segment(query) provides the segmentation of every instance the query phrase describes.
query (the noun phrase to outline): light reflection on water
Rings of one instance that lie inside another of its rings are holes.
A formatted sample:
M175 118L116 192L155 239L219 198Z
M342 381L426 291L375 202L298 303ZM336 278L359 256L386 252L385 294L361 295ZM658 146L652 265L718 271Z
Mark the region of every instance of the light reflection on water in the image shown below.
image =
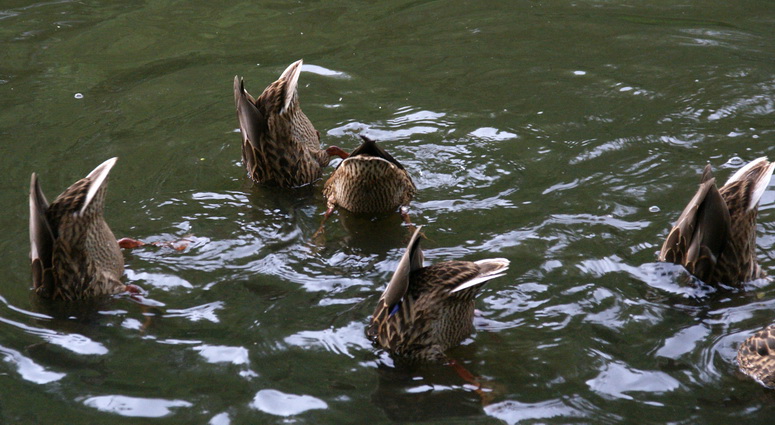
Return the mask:
M3 357L3 361L14 366L22 379L29 381L36 384L47 384L62 379L67 374L50 371L26 357L19 352L15 350L0 346L0 353Z
M148 398L140 398L118 395L93 396L82 401L87 406L101 411L129 417L159 418L170 415L176 408L182 408L193 407L192 403L182 400L168 400Z
M0 40L7 57L0 66L0 136L4 137L2 167L10 179L0 190L8 212L0 216L5 277L0 314L1 399L20 400L0 410L0 423L110 422L125 417L162 418L191 423L385 423L391 421L485 423L623 423L647 418L655 422L716 423L768 421L772 395L736 372L736 347L749 335L775 320L775 290L765 279L747 284L744 291L696 287L681 268L654 262L660 244L697 185L702 167L710 161L720 182L749 160L774 153L772 119L775 107L771 5L757 2L749 9L666 2L516 3L496 10L485 4L457 2L358 5L336 1L323 3L143 5L51 2L0 10ZM363 332L375 303L397 263L410 234L397 214L373 219L336 211L320 238L312 239L325 211L320 182L291 194L253 186L244 178L230 86L234 74L245 75L255 94L300 56L305 58L299 99L327 145L355 148L360 132L375 139L405 165L420 190L409 211L414 223L426 225L426 262L506 256L512 264L508 275L487 284L477 301L476 334L449 353L493 390L483 397L447 367L405 368L371 346ZM116 234L155 242L188 240L186 249L147 247L125 252L127 280L147 290L143 300L120 298L98 305L71 307L40 302L30 298L25 188L34 169L53 187L63 187L83 175L83 165L116 155L121 158L111 177L106 216ZM764 269L773 268L775 190L768 190L762 198L758 244Z

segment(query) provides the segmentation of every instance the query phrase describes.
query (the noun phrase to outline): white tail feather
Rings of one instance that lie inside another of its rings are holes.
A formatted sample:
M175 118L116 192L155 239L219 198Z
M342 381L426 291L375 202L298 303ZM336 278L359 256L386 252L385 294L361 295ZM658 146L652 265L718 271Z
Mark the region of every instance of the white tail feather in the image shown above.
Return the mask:
M296 94L298 81L303 63L303 59L301 59L288 66L284 72L282 73L280 79L285 78L287 82L285 86L284 100L284 104L280 112L281 115L288 110Z
M450 293L458 292L471 287L476 286L480 284L498 277L505 275L505 273L498 273L484 276L480 276L464 283L451 290Z
M767 170L763 174L759 180L755 182L748 208L749 211L756 208L761 198L769 185L773 172L775 169L775 162L768 164Z
M476 286L495 278L503 276L508 269L510 262L504 258L496 258L492 259L487 259L474 262L481 267L486 268L483 273L476 277L459 285L449 292L451 293L458 292L468 288Z
M727 185L738 180L742 179L745 174L751 169L756 166L763 161L767 161L767 157L761 157L751 161L747 164L736 171L728 180L725 185Z
M86 178L92 178L93 180L89 188L84 202L78 214L83 214L104 182L107 178L110 171L115 164L118 158L114 157L107 160L95 168Z
M775 169L775 162L767 164L767 168L753 184L754 184L753 188L747 209L749 211L756 208L762 196L769 185L773 172ZM765 157L760 157L750 162L735 172L729 179L725 185L744 179L753 167L761 166L762 161L765 163L769 160Z

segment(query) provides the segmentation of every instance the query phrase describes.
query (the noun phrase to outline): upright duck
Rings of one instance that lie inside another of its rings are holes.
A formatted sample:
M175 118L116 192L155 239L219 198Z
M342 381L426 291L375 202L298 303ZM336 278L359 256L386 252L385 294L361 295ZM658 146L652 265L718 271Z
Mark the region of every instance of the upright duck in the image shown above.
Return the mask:
M278 80L270 84L256 100L245 90L243 79L235 75L234 84L234 95L238 119L242 136L242 157L249 176L254 182L273 184L286 188L298 187L311 183L320 178L322 168L328 165L332 156L346 157L346 153L337 147L321 148L319 133L301 110L297 87L303 61L299 60L292 64L283 72Z
M670 262L684 266L688 272L707 284L714 285L719 284L739 286L744 282L764 277L765 273L758 265L756 257L756 220L759 202L771 179L775 165L762 156L737 170L721 189L717 189L710 165L705 166L699 189L682 213L670 232L659 254L659 261Z

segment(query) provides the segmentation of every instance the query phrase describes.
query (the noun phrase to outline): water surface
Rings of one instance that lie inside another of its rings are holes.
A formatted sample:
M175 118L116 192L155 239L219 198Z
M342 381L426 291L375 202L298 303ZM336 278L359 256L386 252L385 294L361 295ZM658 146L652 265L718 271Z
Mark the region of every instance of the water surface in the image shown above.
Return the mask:
M742 291L711 292L684 286L679 268L655 264L655 252L697 185L701 168L710 161L722 181L748 160L774 155L775 9L770 2L617 1L421 2L120 2L9 2L0 9L0 163L6 177L0 187L4 282L0 302L0 417L3 423L135 423L155 418L158 423L512 423L763 423L772 418L773 393L737 373L735 354L740 341L775 320L775 288L756 281ZM504 257L512 260L508 276L489 282L478 298L477 334L449 353L495 390L485 399L443 365L403 370L370 346L362 331L405 246L408 232L397 215L376 221L335 213L318 244L309 243L325 209L321 183L288 195L249 184L242 167L232 93L233 76L239 73L255 96L298 58L305 58L299 91L304 110L321 133L324 144L354 149L360 132L378 140L409 170L419 190L410 210L413 221L426 226L426 261ZM100 306L67 307L38 302L31 296L27 228L29 175L36 170L49 199L112 155L121 158L112 173L106 215L116 235L158 241L189 237L192 242L184 252L165 248L126 251L127 280L148 290L145 306L122 297ZM761 204L758 246L763 268L773 270L775 190L767 191Z

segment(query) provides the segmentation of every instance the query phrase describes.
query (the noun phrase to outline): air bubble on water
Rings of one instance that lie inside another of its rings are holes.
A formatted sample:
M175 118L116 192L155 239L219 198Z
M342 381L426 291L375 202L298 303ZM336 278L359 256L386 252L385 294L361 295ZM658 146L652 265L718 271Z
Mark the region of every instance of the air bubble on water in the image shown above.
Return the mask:
M737 168L743 165L745 162L742 158L738 156L733 156L735 157L732 157L727 161L725 165L731 167Z
M658 206L654 205L654 206L649 207L649 211L653 213L655 213L660 212L660 208Z

